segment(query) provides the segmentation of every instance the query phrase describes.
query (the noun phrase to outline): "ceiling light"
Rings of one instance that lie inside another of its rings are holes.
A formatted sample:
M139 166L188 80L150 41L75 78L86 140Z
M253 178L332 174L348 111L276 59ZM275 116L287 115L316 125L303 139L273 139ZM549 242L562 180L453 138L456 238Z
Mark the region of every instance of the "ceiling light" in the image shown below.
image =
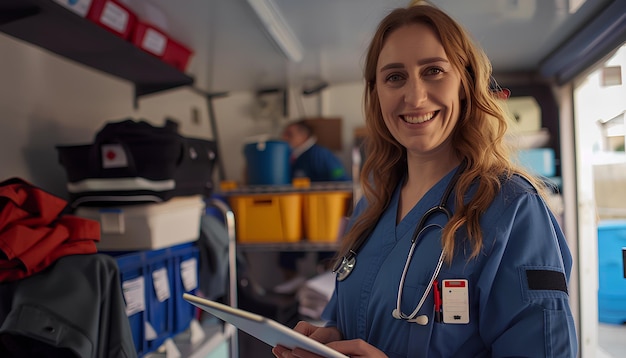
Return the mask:
M247 0L249 4L257 14L269 34L288 59L294 62L300 62L303 58L303 49L298 39L293 33L277 7L272 0Z

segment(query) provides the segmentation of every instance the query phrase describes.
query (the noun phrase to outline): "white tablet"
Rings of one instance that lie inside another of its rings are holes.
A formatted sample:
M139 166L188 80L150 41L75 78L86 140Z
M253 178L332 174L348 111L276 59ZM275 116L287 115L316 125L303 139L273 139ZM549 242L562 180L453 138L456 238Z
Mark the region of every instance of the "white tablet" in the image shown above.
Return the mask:
M224 321L228 322L245 332L251 335L273 347L279 345L292 349L298 347L325 357L332 358L347 358L345 354L340 353L325 345L271 319L250 312L186 293L184 293L183 298L192 304L217 317Z

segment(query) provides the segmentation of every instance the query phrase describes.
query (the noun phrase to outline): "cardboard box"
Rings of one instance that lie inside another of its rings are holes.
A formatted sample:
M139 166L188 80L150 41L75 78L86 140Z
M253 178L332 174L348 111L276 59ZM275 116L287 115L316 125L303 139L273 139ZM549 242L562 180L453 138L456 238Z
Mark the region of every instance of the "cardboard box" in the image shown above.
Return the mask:
M312 128L313 132L317 139L317 144L325 147L333 151L341 151L343 147L342 144L342 119L338 117L331 118L307 118L303 120Z

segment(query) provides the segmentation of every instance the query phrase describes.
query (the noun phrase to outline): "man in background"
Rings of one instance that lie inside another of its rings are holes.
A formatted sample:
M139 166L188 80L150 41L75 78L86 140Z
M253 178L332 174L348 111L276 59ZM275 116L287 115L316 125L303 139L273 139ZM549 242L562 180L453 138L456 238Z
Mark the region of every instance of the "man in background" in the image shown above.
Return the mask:
M307 177L312 182L345 181L349 179L347 172L339 158L335 156L331 150L316 143L316 139L310 126L303 119L295 122L290 123L284 127L282 134L282 139L288 143L292 151L290 158L292 178ZM305 252L280 252L279 261L280 267L284 273L285 279L289 280L297 276L297 260L304 256ZM318 264L324 265L324 261L326 261L333 257L334 252L318 252Z
M288 143L292 151L290 156L292 178L307 177L313 182L328 181L344 181L349 179L346 171L341 161L328 149L316 143L316 139L313 135L312 128L303 120L288 124L283 130L282 135L282 139Z

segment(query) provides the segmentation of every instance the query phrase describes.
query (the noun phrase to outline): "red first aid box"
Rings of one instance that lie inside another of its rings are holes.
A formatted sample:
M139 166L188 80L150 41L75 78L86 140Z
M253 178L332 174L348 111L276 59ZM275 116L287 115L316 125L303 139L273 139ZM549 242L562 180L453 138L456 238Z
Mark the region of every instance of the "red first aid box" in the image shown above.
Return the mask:
M93 0L87 14L86 18L98 24L99 25L124 39L129 40L136 24L137 20L137 16L128 8L126 6L115 0Z
M133 43L140 48L150 53L183 72L186 70L189 60L193 52L184 45L168 36L165 32L152 25L145 22L139 21L136 26L132 39Z

